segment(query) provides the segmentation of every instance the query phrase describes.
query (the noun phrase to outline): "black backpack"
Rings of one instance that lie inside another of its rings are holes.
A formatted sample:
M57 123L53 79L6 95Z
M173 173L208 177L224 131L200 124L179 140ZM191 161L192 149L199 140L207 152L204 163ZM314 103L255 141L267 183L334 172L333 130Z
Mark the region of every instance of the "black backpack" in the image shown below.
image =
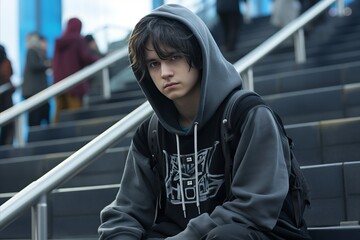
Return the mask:
M231 122L231 116L233 112L233 106L237 106L236 111L242 112L241 116L239 120L241 127L249 111L256 106L263 105L268 106L259 95L254 92L246 90L238 90L233 93L227 102L223 115L221 127L221 143L225 160L225 184L227 196L227 200L232 198L230 189L232 173L233 154L231 146L234 135ZM310 205L309 187L302 172L293 152L293 141L287 134L281 119L273 110L272 112L282 132L287 139L290 148L291 162L291 169L289 181L289 193L285 201L291 202L294 210L293 215L297 227L302 226L303 214L306 206ZM152 161L151 166L162 179L163 167L157 159L161 159L161 152L158 134L158 119L155 113L151 117L148 128L148 143Z

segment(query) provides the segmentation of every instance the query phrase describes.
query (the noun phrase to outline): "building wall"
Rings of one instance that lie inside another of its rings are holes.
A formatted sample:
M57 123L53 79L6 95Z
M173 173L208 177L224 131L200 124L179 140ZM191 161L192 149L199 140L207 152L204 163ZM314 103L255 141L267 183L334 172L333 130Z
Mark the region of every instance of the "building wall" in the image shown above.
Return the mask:
M6 48L7 54L12 63L14 72L13 82L18 83L20 82L20 63L19 65L20 60L19 47L19 33L18 28L19 30L18 17L18 0L0 0L0 43Z

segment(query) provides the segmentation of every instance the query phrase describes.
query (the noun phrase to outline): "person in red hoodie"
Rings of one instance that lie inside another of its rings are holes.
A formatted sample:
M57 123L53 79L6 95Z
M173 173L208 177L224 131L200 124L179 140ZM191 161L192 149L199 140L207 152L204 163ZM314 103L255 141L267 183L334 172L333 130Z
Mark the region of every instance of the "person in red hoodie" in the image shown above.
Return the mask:
M82 22L77 18L72 18L68 20L66 28L62 36L57 39L56 38L54 56L52 61L54 83L56 83L71 75L85 67L93 63L100 58L92 53L86 42L81 34ZM58 122L59 118L59 112L66 109L77 109L82 107L83 103L83 97L88 91L88 81L83 81L82 83L74 87L68 91L56 97L56 109L54 122Z

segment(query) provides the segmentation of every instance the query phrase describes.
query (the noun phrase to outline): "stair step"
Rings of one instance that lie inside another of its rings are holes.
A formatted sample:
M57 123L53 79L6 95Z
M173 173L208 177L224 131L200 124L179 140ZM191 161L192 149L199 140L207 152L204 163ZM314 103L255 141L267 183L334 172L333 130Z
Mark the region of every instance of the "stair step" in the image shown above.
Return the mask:
M254 87L256 92L262 96L280 93L299 91L303 90L320 88L334 86L338 86L346 84L356 83L360 83L360 61L349 63L339 64L328 66L312 68L308 68L285 72L280 72L262 76L255 76L254 81Z

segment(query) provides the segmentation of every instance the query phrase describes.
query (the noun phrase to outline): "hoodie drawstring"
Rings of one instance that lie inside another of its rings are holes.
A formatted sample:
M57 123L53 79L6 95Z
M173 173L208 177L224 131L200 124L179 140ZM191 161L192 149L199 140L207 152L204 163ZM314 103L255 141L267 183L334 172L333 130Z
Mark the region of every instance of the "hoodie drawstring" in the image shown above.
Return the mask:
M183 184L182 175L182 168L181 164L180 153L179 138L177 134L176 134L177 152L177 157L179 173L180 191L181 195L182 209L184 214L184 218L186 218L186 212L184 196Z
M195 185L196 201L196 205L198 210L199 216L201 213L200 209L199 190L199 184L198 163L198 158L197 137L197 130L198 124L196 121L194 124L194 148L195 168ZM176 133L177 154L178 170L180 186L181 201L182 205L182 209L184 214L184 218L186 218L186 209L185 202L183 185L182 174L182 168L181 164L180 151L179 137Z
M199 216L201 213L200 209L199 196L199 182L198 175L199 177L198 170L198 157L197 140L197 130L198 124L196 121L194 124L194 148L195 166L195 181L196 187L195 185L196 191L196 207L197 205Z

